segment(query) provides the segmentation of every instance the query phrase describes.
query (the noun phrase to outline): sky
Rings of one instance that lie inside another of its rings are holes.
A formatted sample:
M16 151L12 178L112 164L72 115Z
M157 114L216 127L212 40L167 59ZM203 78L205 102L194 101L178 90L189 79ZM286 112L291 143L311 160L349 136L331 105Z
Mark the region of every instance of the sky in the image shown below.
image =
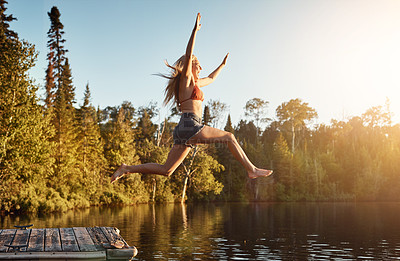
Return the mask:
M162 120L170 111L162 105L166 80L153 74L169 72L163 60L173 63L184 53L198 12L202 15L201 28L197 35L194 52L202 65L201 77L207 76L221 63L226 53L230 53L227 64L214 83L203 88L206 105L211 99L226 103L234 125L244 118L244 106L249 99L258 98L268 101L267 116L275 120L275 109L283 103L298 98L316 110L319 118L314 122L328 124L333 120L346 120L353 116L360 116L373 106L383 106L389 98L394 123L400 123L400 1L380 0L301 0L220 0L186 1L170 0L116 0L112 1L94 0L8 0L7 11L19 20L11 23L11 27L20 37L35 45L39 54L37 64L30 72L32 78L43 88L47 63L47 33L50 27L50 21L47 14L53 6L57 6L61 14L60 19L64 26L67 54L72 71L73 81L76 91L77 106L82 105L85 86L89 83L93 106L118 106L124 101L130 101L135 107L146 106L151 102L156 102L161 109L158 121Z

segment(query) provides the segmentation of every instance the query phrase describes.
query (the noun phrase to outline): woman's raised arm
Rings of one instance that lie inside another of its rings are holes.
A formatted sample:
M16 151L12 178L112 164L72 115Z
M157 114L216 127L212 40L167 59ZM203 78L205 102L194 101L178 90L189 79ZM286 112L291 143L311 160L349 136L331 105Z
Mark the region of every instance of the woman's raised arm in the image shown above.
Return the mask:
M226 65L227 59L229 55L229 52L224 58L221 64L207 77L199 79L198 83L199 85L199 87L202 87L211 84L217 77L221 71L224 66Z
M200 21L201 17L200 13L198 13L196 19L195 25L194 27L187 46L185 55L186 57L183 69L182 74L187 76L188 78L192 73L192 57L194 46L196 35L198 30L200 30L201 26Z

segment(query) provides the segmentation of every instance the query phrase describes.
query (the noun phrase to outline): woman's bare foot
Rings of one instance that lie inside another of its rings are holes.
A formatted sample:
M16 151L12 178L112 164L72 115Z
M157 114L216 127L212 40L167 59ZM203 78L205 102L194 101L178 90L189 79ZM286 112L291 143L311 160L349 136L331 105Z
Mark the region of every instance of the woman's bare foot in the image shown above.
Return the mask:
M254 172L248 172L248 175L250 179L253 179L261 177L266 177L270 176L273 172L272 170L268 170L256 168Z
M111 178L111 181L110 182L112 183L116 181L122 177L126 172L125 169L126 165L125 164L121 164L121 165L114 173Z

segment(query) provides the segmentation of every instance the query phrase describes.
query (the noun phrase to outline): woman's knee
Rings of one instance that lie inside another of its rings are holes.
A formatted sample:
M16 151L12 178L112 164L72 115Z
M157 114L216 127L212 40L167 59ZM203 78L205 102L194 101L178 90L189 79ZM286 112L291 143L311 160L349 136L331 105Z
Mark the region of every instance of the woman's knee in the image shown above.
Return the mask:
M175 169L176 168L169 168L165 166L163 166L163 170L162 175L168 177L169 177L174 173Z
M226 138L228 142L236 142L236 138L235 138L234 134L233 134L230 132L226 132Z

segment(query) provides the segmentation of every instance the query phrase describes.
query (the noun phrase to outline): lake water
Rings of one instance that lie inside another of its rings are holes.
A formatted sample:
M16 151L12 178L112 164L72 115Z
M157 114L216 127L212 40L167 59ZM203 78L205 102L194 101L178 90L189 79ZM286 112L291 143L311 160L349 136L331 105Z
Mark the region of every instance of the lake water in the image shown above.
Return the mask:
M356 260L389 260L400 259L400 203L211 203L205 204L194 204L140 205L136 206L105 208L93 208L39 216L0 216L0 228L12 228L12 226L33 223L36 228L84 226L115 226L121 230L121 234L129 244L138 247L139 253L134 260Z

